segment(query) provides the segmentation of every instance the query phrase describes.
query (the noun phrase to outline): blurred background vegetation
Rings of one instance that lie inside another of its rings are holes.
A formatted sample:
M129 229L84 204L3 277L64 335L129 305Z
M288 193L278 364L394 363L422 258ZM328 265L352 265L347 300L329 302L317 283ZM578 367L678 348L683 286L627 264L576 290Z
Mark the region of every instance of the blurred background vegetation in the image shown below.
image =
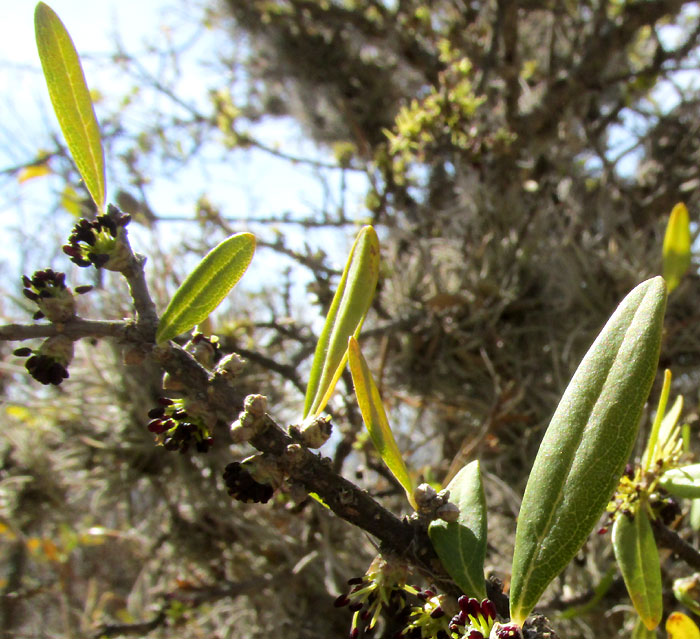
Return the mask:
M619 300L637 283L660 272L664 228L672 206L683 199L695 220L700 190L700 108L698 86L700 11L696 2L677 0L224 0L183 5L167 37L155 38L147 59L115 45L112 57L86 62L110 68L115 81L95 88L115 203L135 218L129 231L147 260L148 283L160 310L198 258L228 234L249 229L259 237L259 250L240 288L210 320L225 352L239 352L248 362L240 378L242 392L268 395L271 413L280 422L299 420L310 354L357 226L372 222L381 234L383 266L377 299L364 326L363 350L370 356L400 446L414 475L439 485L466 462L479 457L486 475L490 545L486 571L507 584L517 508L541 435L577 363ZM266 505L234 502L220 479L225 464L249 453L229 446L225 428L207 455L174 455L154 445L146 414L164 394L158 369L147 361L128 366L120 344L82 340L65 384L47 390L28 378L8 343L1 344L2 433L0 437L0 634L4 637L178 636L183 637L344 637L351 615L331 605L350 577L362 575L376 552L369 538L316 505L281 493ZM53 120L47 118L45 138L0 173L6 192L29 180L49 183L54 206L11 234L19 256L4 263L2 314L6 321L29 321L29 306L20 297L20 274L48 266L67 272L70 285L95 284L96 290L80 299L82 317L120 319L132 313L126 285L117 277L74 268L59 250L77 217L95 215ZM614 562L608 537L595 537L551 589L541 606L563 637L628 636L633 616L619 579L591 611L557 621L557 615L589 597ZM324 449L338 471L370 491L398 515L405 507L401 490L384 469L363 430L348 377L332 403L335 433ZM670 298L660 365L674 372L674 392L684 394L686 422L696 421L700 370L700 281L693 269ZM245 197L229 197L217 176L222 163L243 169L249 161L266 173ZM162 194L190 181L198 192L173 216ZM217 84L194 94L183 70L199 64ZM194 44L215 37L230 44L214 58L196 58ZM260 210L255 189L272 192L290 207ZM292 170L315 192L300 199ZM665 563L667 585L684 567Z

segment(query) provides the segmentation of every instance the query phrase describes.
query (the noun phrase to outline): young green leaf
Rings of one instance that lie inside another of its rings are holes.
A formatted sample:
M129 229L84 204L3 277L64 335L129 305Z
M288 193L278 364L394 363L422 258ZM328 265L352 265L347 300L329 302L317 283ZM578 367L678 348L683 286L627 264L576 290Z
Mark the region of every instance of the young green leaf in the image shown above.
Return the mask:
M669 616L666 622L665 628L668 634L668 639L700 639L700 630L690 617L680 612L672 612Z
M44 75L53 107L68 147L87 188L99 211L103 213L105 201L105 177L104 156L100 133L92 102L77 52L66 29L54 11L42 1L35 8L35 36Z
M664 380L654 420L646 447L641 462L643 471L648 471L654 462L658 459L659 441L660 429L663 421L670 392L671 380L671 371L667 369L664 373Z
M365 316L371 303L378 279L380 255L378 238L372 226L364 226L355 240L316 347L306 394L303 418L319 416L328 402L347 360L348 339L351 335L358 336Z
M474 460L460 470L447 487L450 492L450 502L455 504L459 509L459 517L456 522L432 521L429 526L429 535L434 548L446 570L463 592L470 597L484 599L486 595L484 573L484 564L487 541L487 516L485 496L481 478L479 462Z
M641 507L632 520L623 513L617 517L613 526L612 537L615 556L634 607L647 629L652 630L657 627L661 619L663 610L661 572L659 556L650 522L645 509Z
M700 464L694 464L676 468L666 471L659 480L659 486L676 496L693 499L700 498Z
M188 330L205 320L208 316L220 303L242 276L251 262L256 244L255 236L250 233L240 233L227 238L208 253L176 291L159 322L156 337L157 343L162 343Z
M696 573L690 576L677 578L673 581L672 588L673 594L677 601L683 605L696 615L700 615L700 574Z
M365 359L355 338L350 336L348 346L349 365L358 402L364 422L375 446L381 458L405 490L412 507L417 508L413 495L413 484L388 422L378 390Z
M656 277L641 284L628 294L611 317L579 365L557 408L538 451L526 488L517 524L510 595L512 621L522 625L546 588L576 554L601 515L617 483L635 440L642 410L654 378L658 360L667 290L662 277Z
M690 266L691 256L691 237L688 211L684 203L679 203L674 206L667 225L663 246L663 276L667 282L669 293L679 285L681 279Z
M692 500L690 509L689 518L689 522L692 530L696 531L696 532L700 530L700 498Z

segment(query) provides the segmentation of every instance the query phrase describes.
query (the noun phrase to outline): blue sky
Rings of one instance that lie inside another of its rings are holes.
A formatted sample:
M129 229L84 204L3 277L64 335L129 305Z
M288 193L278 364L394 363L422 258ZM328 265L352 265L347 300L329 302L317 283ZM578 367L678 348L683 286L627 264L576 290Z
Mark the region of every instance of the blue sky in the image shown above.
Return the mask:
M308 167L296 167L258 151L227 154L225 161L217 161L218 148L213 148L207 163L188 165L188 172L173 179L158 177L156 170L151 195L159 214L185 218L193 215L195 201L205 191L225 216L272 216L288 211L302 216L315 209L328 193L324 193L318 179ZM65 24L81 56L90 88L108 94L112 86L118 95L128 89L128 82L97 61L114 50L115 35L119 37L125 48L147 66L149 62L148 47L164 41L170 33L165 25L183 23L184 4L190 15L201 16L200 4L178 0L52 0L47 2ZM30 160L46 139L47 130L57 129L40 69L33 33L34 0L0 1L0 170ZM58 185L43 177L23 184L10 183L0 197L0 220L4 228L20 225L55 202ZM207 74L198 63L215 57L218 51L230 45L230 34L222 30L209 31L194 51L188 51L183 68L183 97L207 108L207 91L222 81L212 73ZM277 147L298 156L319 158L320 151L304 141L301 132L288 121L269 121L254 131L270 147ZM351 189L357 200L350 213L362 213L360 206L365 183L358 177ZM108 176L108 199L113 199L116 190L123 187L118 177ZM306 238L289 227L284 228L299 248ZM329 181L338 183L341 174L329 174ZM99 119L101 107L96 107Z
M204 192L226 217L270 217L287 212L302 218L324 207L332 209L340 190L340 171L325 171L326 189L313 169L283 161L260 151L239 151L222 156L221 146L211 144L202 162L194 161L176 176L160 176L156 167L148 196L158 215L184 218L194 217L195 202ZM126 51L154 70L148 46L156 46L171 34L163 24L183 24L183 4L191 15L200 16L199 3L180 0L52 0L48 3L65 24L82 59L88 85L108 97L111 90L120 96L128 89L130 80L116 74L109 65L98 61L113 52L116 35ZM30 161L48 140L46 132L59 130L50 105L34 41L34 0L0 1L0 170ZM15 296L20 274L49 266L69 273L69 278L83 284L84 273L76 271L59 250L75 220L66 214L52 214L64 184L59 177L42 177L22 183L0 176L0 274L5 280L0 290ZM223 83L215 71L205 72L200 63L206 63L231 44L231 32L222 29L208 31L200 44L183 59L182 98L208 109L207 91ZM267 145L297 156L333 161L328 150L320 150L305 139L301 131L290 121L274 120L257 125L253 133ZM289 247L303 251L305 243L325 249L333 266L342 270L355 230L303 233L297 226L279 226ZM253 264L237 289L259 291L262 286L272 286L290 262L269 249L258 248ZM362 174L349 174L347 178L347 216L365 217L363 205L366 184ZM193 224L171 222L159 225L156 240L165 251L182 242L183 235ZM136 250L152 257L154 237L135 224L129 234ZM298 301L305 299L309 273L297 267L293 296ZM239 224L233 231L252 231L263 239L274 240L271 229ZM107 173L107 201L113 201L117 190L127 186ZM0 311L10 312L13 305L0 301ZM140 112L144 122L153 120L152 114ZM184 272L197 262L193 254L191 264L181 265ZM96 109L98 120L105 107L98 102ZM31 230L40 229L40 235L26 233L28 224ZM212 246L224 236L212 237Z

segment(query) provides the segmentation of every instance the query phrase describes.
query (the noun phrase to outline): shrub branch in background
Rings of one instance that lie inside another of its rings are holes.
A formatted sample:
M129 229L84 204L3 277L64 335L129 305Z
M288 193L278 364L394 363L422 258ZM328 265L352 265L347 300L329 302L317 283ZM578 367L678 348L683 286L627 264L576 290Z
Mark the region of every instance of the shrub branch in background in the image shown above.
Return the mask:
M65 275L46 268L22 279L25 297L36 305L35 324L0 326L0 340L44 339L38 349L16 348L31 376L44 385L68 384L75 342L90 338L118 340L133 361L153 363L162 370L164 397L150 410L148 428L159 451L193 456L228 446L213 435L225 423L235 446L253 446L255 454L228 462L222 477L229 495L240 502L265 504L278 494L292 494L299 503L309 499L374 537L378 554L363 576L349 579L350 588L336 599L336 607L351 609L350 638L394 627L396 636L412 639L488 639L556 637L548 621L533 614L548 587L575 558L606 511L612 529L612 548L639 622L639 633L655 631L665 616L668 637L689 638L699 631L680 611L665 615L659 547L669 548L692 568L700 567L700 554L672 530L682 514L678 499L700 499L700 467L689 460L688 427L679 425L682 397L667 411L671 374L667 371L651 432L639 463L631 458L644 408L657 372L668 292L678 287L690 266L691 241L687 208L681 203L672 210L663 247L663 274L640 283L622 299L581 362L558 405L534 461L518 516L509 589L506 598L499 583L485 575L489 507L479 460L469 460L445 487L420 480L420 472L409 467L390 425L378 385L360 347L362 325L373 301L381 268L379 237L371 225L361 228L352 247L317 342L298 424L280 425L263 389L245 395L239 388L240 357L223 353L219 340L198 330L242 277L254 257L257 240L252 233L234 233L207 253L177 290L159 318L144 276L144 258L131 250L127 230L130 217L105 199L104 151L78 55L63 24L45 3L36 5L36 38L51 100L67 144L98 212L93 220L78 220L63 250L78 267L118 271L130 286L133 320L85 320L76 314L75 295L90 292L86 286L67 287ZM332 435L333 423L326 409L348 365L361 418L389 477L401 488L411 514L399 517L334 469L330 460L318 451ZM470 69L445 48L442 55L448 68L439 81L465 92L470 113L482 103L471 99ZM150 622L104 626L96 636L149 632L169 622L165 606ZM673 589L679 602L697 613L700 603L685 581ZM418 103L400 113L398 124L415 132ZM545 126L546 112L534 112L530 118L537 127ZM394 137L394 153L415 147ZM441 96L436 92L425 99L438 109ZM221 583L221 596L238 591Z

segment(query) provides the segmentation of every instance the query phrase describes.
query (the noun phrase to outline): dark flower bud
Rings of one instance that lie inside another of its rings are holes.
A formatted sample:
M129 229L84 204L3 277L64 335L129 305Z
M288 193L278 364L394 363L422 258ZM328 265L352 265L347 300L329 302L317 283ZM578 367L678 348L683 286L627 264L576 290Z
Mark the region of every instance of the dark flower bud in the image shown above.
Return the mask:
M124 227L128 224L130 217L124 214L116 207L109 205L106 213L97 217L93 220L81 219L73 228L68 240L68 244L63 247L63 251L69 256L74 263L80 266L87 266L91 264L98 268L103 267L115 271L123 271L128 267L130 260L130 251L126 242Z
M476 619L480 615L482 611L481 606L478 600L474 598L469 598L467 603L468 607L468 614Z
M154 419L149 423L147 427L149 431L155 434L161 434L168 430L167 425L160 419Z
M38 350L26 361L25 366L34 379L45 385L60 385L64 379L70 377L67 368L73 356L73 343L71 339L62 335L58 335L46 339Z
M481 603L481 610L483 615L485 619L490 620L495 620L497 613L495 605L492 601L488 599L484 599Z
M662 502L658 512L661 521L667 526L672 524L682 513L679 503L673 497L668 497Z
M32 316L37 320L46 317L52 322L66 322L75 316L75 303L72 291L65 286L65 274L61 272L55 272L51 268L37 271L31 277L23 276L22 281L24 286L23 295L37 304L39 311Z
M238 462L233 462L226 466L223 476L229 495L236 499L245 503L251 502L262 503L267 503L274 493L274 489L269 485L257 482L250 473Z
M171 437L166 437L163 441L163 445L165 449L171 451L175 451L180 448L180 444L175 438Z
M522 631L518 625L511 623L501 625L497 623L493 627L491 635L498 639L523 639Z
M185 346L185 350L193 355L194 358L203 366L208 369L212 369L216 363L220 358L220 346L217 337L209 337L201 333L195 333Z
M22 290L23 295L28 299L35 302L39 300L39 295L31 290L30 290L26 288Z

